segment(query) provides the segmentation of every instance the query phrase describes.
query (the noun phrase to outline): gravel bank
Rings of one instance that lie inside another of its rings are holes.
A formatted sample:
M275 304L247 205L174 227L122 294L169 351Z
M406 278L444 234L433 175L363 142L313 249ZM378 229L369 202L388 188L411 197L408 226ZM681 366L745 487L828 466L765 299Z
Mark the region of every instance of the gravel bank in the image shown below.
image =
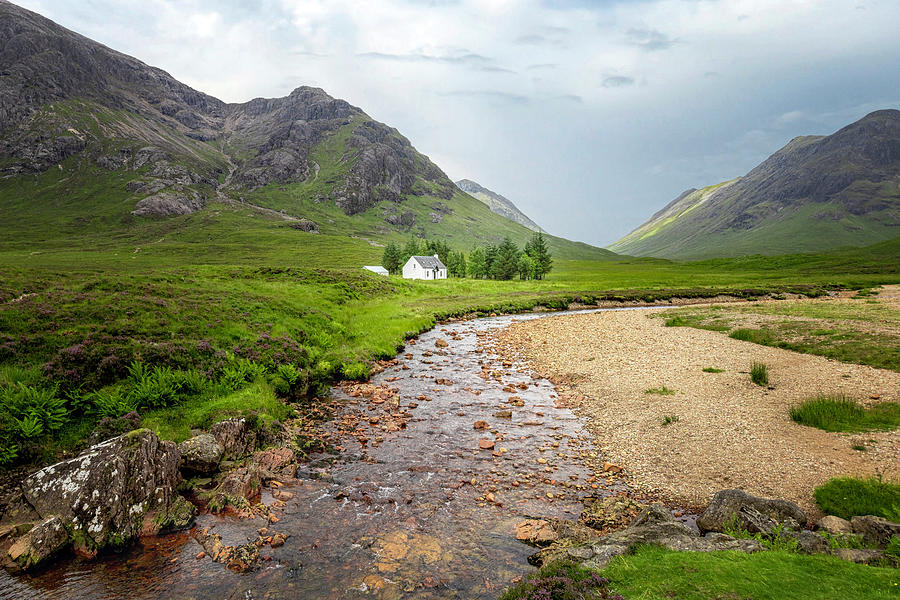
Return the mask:
M525 358L537 372L558 384L562 398L573 400L608 459L625 466L634 485L658 489L674 501L696 507L704 506L715 492L724 488L741 488L750 493L793 500L815 515L813 489L832 477L842 475L866 476L881 473L888 479L900 480L900 431L857 434L830 433L792 423L788 414L789 407L818 394L842 393L864 402L900 401L900 373L851 364L735 340L720 333L683 327L665 327L662 319L651 318L647 311L619 311L554 317L518 323L497 334L493 341L506 358ZM771 389L751 383L748 372L753 360L768 364ZM646 394L645 390L665 386L676 391L674 395ZM724 369L723 373L704 373L703 367ZM678 417L675 423L663 425L665 416ZM851 448L855 445L867 446L864 453Z

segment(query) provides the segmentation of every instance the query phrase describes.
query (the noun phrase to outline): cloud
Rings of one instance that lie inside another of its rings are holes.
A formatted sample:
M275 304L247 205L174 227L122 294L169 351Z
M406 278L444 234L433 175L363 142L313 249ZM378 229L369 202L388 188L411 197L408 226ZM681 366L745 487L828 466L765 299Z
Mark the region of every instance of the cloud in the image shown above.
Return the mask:
M626 76L605 76L602 81L602 86L608 88L625 87L634 85L635 81L634 78Z
M489 100L506 104L525 105L531 102L530 98L522 95L513 94L494 90L456 90L454 91L444 92L439 95L449 97L459 97Z
M555 69L559 68L560 65L556 63L543 63L539 64L533 64L526 67L526 70L530 71L534 70Z
M667 50L679 42L656 30L650 29L633 29L628 30L626 35L627 43L647 51L656 51Z
M399 54L394 54L379 52L366 52L357 54L358 57L403 62L424 62L483 67L491 66L492 61L488 57L472 53L467 53L456 55L429 55L421 53Z

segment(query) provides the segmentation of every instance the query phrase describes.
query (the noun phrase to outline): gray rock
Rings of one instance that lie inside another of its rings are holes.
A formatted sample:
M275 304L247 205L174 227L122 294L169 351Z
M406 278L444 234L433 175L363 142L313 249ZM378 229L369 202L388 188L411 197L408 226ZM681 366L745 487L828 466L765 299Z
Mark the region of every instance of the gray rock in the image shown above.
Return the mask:
M864 541L885 548L893 535L900 537L900 524L891 522L881 517L869 515L867 516L856 516L851 519L851 525L853 532L861 535Z
M872 565L879 565L885 560L885 556L882 551L874 549L856 549L842 548L834 551L833 555L841 559L859 564Z
M150 430L140 429L96 445L80 456L46 467L26 478L21 486L24 498L44 520L55 515L66 528L77 549L88 555L108 546L120 546L141 534L150 534L160 530L160 525L179 498L175 490L181 478L177 468L178 450L173 442L162 441Z
M165 217L190 214L202 209L204 204L198 195L194 192L187 192L177 193L170 191L158 193L140 200L132 212L135 216Z
M245 418L235 417L217 423L210 428L209 432L224 449L224 459L231 460L243 457L253 452L258 442L258 434L255 428L251 427Z
M817 530L824 531L833 535L843 535L852 533L853 530L850 522L842 518L833 515L829 515L824 517L817 523L816 528Z
M721 532L727 523L736 516L742 521L741 508L750 508L778 523L783 523L790 527L798 527L807 523L807 516L797 504L785 500L760 498L739 490L723 490L715 494L707 509L697 521L698 528L702 531L712 531ZM745 511L743 517L752 513Z
M41 563L66 547L69 543L68 533L62 521L57 516L52 516L35 526L27 533L12 544L8 551L9 558L16 562L22 569L28 569Z
M317 234L319 233L318 225L314 221L304 218L302 218L297 221L290 223L290 227L303 231L310 233Z
M830 552L830 544L823 536L809 531L803 531L795 533L793 532L787 534L797 540L800 550L806 554L822 554Z
M626 554L629 550L629 546L613 544L594 544L590 546L593 555L588 559L582 562L584 566L591 569L600 570L604 568L613 558Z
M178 447L181 457L180 468L198 473L211 473L216 471L224 453L224 448L213 435L206 433L192 437L180 443Z
M713 533L704 537L690 536L675 536L660 540L659 545L674 551L703 552L709 552L730 550L748 553L754 553L764 550L762 544L754 539L737 539L723 534Z

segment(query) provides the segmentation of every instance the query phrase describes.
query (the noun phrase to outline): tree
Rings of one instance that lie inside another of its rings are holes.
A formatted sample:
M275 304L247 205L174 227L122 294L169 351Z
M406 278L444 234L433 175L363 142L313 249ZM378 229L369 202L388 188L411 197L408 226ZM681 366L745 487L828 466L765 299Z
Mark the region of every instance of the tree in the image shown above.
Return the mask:
M491 274L493 278L503 280L510 280L519 272L519 266L520 250L511 239L506 237L496 251L496 257L491 267Z
M486 246L484 251L485 271L485 277L494 277L494 264L497 258L498 248L492 245Z
M522 254L519 260L518 269L518 273L521 280L528 280L534 278L534 271L535 263L528 254Z
M550 272L552 268L552 257L541 232L537 232L525 246L525 252L532 260L534 264L534 279L543 279L544 275Z
M457 276L465 278L467 273L467 263L466 258L464 253L460 251L457 255Z
M411 256L420 255L420 245L418 240L413 236L404 246L401 255L401 265L405 265L409 260Z
M469 277L476 279L482 279L488 274L484 250L478 247L475 247L470 254L468 259L467 270Z
M401 250L395 243L391 242L385 247L382 259L382 266L392 274L397 274L404 263L402 261Z

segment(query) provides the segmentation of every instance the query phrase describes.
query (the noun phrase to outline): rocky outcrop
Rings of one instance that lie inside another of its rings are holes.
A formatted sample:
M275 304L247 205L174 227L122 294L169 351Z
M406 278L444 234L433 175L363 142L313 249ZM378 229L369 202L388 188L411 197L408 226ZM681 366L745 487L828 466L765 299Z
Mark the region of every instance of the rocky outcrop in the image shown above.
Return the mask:
M290 227L303 231L310 233L317 234L319 233L318 225L314 221L304 218L302 218L297 221L290 224Z
M677 551L707 552L725 550L733 550L750 553L763 550L763 546L755 539L737 539L721 533L712 533L702 537L688 526L674 519L668 509L660 505L648 506L624 529L597 538L587 543L575 543L561 537L548 547L529 557L529 563L540 565L559 560L569 560L580 563L589 568L602 569L612 558L626 553L635 545L656 545Z
M178 450L180 454L180 467L184 470L199 473L211 473L217 470L224 453L224 448L212 434L204 433L185 440L178 445Z
M132 212L134 216L157 217L166 217L191 214L203 208L204 203L197 193L186 189L183 193L176 193L171 191L161 192L140 200Z
M185 523L194 510L175 492L180 479L178 469L178 451L174 443L162 441L152 432L143 428L94 446L81 456L49 466L27 477L22 483L18 510L8 511L3 515L3 522L33 514L41 523L29 532L27 541L18 540L14 545L17 563L30 567L39 563L58 550L70 544L81 554L91 556L101 549L121 546L140 535L156 533L167 527ZM67 536L64 542L60 541L57 524L62 526Z
M231 460L248 455L257 447L259 440L258 432L244 417L236 417L218 422L210 428L209 432L224 449L223 459Z
M895 523L878 516L866 515L868 516L854 516L851 520L851 524L853 532L861 536L865 542L884 548L894 536L900 538L900 523Z
M723 490L716 493L705 512L697 520L697 526L702 531L723 532L727 525L736 525L753 532L770 532L772 524L783 524L794 531L807 523L807 516L797 504L785 500L760 498L739 490Z

